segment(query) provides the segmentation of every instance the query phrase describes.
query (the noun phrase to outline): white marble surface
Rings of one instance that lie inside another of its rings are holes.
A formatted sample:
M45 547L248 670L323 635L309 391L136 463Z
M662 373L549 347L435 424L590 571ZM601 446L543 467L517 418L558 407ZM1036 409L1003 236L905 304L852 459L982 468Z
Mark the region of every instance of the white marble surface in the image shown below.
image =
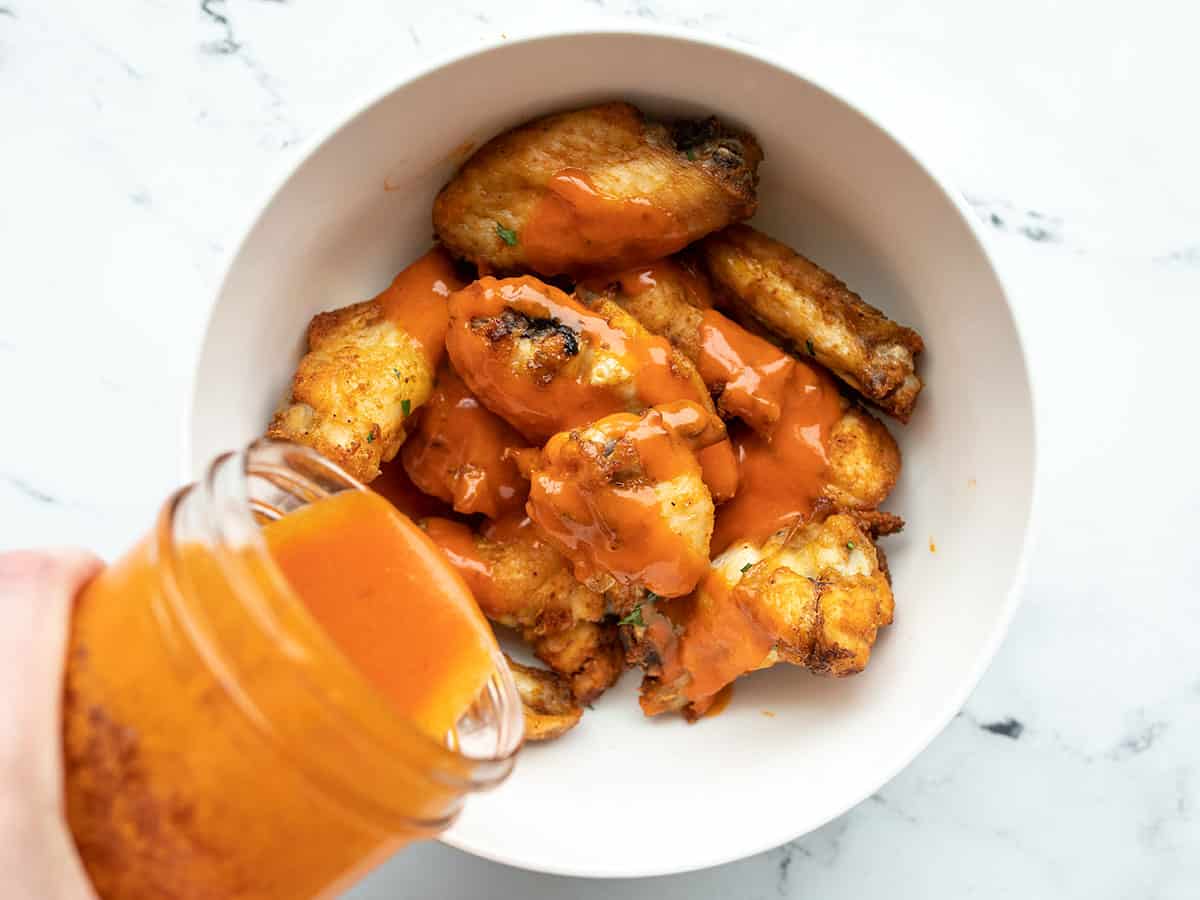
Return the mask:
M978 212L1025 326L1040 414L1040 526L1024 605L997 660L959 717L910 768L866 803L815 833L756 858L709 871L636 883L571 881L507 869L434 845L409 851L352 893L355 898L588 898L949 897L1194 898L1200 894L1200 557L1189 529L1200 513L1192 366L1200 323L1200 131L1195 6L1154 0L1129 5L1023 0L989 5L944 0L814 3L673 0L413 5L392 2L89 0L0 0L0 383L5 387L0 442L0 547L76 541L112 556L143 528L179 471L178 421L191 362L224 251L268 172L349 101L423 60L520 31L523 21L621 15L713 32L784 54L868 110L935 161ZM629 853L653 853L655 829L670 828L670 813L649 804L630 820Z

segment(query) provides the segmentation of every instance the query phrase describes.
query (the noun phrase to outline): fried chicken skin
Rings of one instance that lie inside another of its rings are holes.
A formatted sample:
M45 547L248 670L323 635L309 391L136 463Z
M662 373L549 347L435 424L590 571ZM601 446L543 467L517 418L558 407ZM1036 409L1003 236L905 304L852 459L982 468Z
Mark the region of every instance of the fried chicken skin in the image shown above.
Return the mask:
M590 278L578 286L575 294L594 304L599 296L614 301L652 332L666 338L695 365L723 416L740 418L758 433L769 434L780 416L794 361L786 352L712 308L712 292L705 276L686 263L665 258L649 265Z
M613 102L544 117L503 133L482 146L439 193L433 207L433 228L446 248L490 272L530 271L550 275L633 265L674 253L704 235L752 215L756 207L757 167L763 155L753 136L727 127L714 118L669 125L649 120L628 103Z
M893 620L893 595L873 542L849 515L832 515L823 521L774 535L764 543L740 542L713 560L710 574L693 596L644 606L639 611L640 624L626 625L634 651L646 668L639 701L645 713L652 716L679 709L691 720L705 713L719 690L744 673L785 662L836 678L859 673L867 666L879 629Z
M523 708L525 739L532 742L540 742L558 738L577 725L582 715L582 706L573 696L566 679L555 673L518 663L506 656Z
M623 653L614 621L607 616L609 603L602 593L588 588L573 577L569 563L527 518L510 517L488 525L482 535L462 523L440 518L423 519L421 525L466 580L485 615L494 622L515 629L532 645L535 655L566 679L580 702L589 703L616 681L624 668Z
M724 438L725 430L719 419L695 403L681 402L654 407L642 414L621 413L608 416L585 427L554 435L532 462L522 460L532 483L526 511L544 535L572 564L577 579L603 592L617 585L646 590L667 598L690 593L707 569L714 506L694 452Z
M528 483L509 454L511 450L527 446L523 438L502 419L481 405L452 367L443 363L430 398L418 415L416 428L402 448L400 456L405 470L414 485L426 493L450 504L455 511L467 515L479 513L493 519L522 510L528 493Z
M666 340L649 332L616 304L601 299L591 309L555 287L528 276L508 279L483 278L452 295L446 345L452 363L476 397L534 443L617 412L639 413L652 406L682 400L697 403L707 411L715 411L707 389L692 363ZM736 493L737 469L729 443L723 440L702 451L700 459L706 480L716 500L724 500Z
M307 331L307 352L297 367L288 397L275 414L266 434L308 445L364 483L378 476L381 464L394 458L405 439L408 416L431 397L434 372L441 358L447 321L446 298L463 285L455 274L450 258L436 248L400 273L386 290L373 299L315 316Z
M915 358L924 348L918 332L897 324L865 302L836 277L784 245L745 225L735 225L707 238L700 246L709 274L733 305L788 342L798 355L809 354L872 403L904 423L908 421L923 385L915 369Z

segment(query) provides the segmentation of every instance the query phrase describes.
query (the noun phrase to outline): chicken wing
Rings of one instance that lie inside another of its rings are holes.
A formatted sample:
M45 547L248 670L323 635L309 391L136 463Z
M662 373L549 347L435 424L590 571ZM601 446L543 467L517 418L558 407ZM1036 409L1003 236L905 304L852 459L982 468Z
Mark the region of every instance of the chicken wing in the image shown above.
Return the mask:
M529 520L512 517L487 526L484 534L478 534L462 523L436 518L422 520L422 526L466 580L485 615L494 622L517 630L532 646L536 656L564 677L580 702L589 703L616 681L625 665L614 621L608 615L609 603L603 594L584 586L572 576L569 563L542 536Z
M379 474L381 464L393 458L405 440L407 418L431 396L434 371L441 357L447 320L446 298L463 283L456 277L451 260L441 250L434 250L400 273L386 291L373 299L317 315L308 326L307 351L297 367L288 399L280 406L268 428L268 436L304 443L338 464L359 481L369 482Z
M748 226L735 225L705 239L701 248L709 274L734 305L789 343L798 354L812 356L871 402L903 422L909 419L923 384L915 370L915 357L924 349L922 340L915 330L896 324L849 289L843 282L811 261Z
M582 715L582 706L574 697L565 678L552 672L520 664L506 656L523 708L525 739L534 742L540 742L558 738L577 725Z
M666 124L650 121L628 103L608 103L538 119L493 138L471 157L435 199L432 222L439 238L450 250L490 272L532 271L547 275L632 265L671 254L710 232L753 215L756 205L757 167L763 155L752 135L729 128L714 118Z
M691 592L706 570L713 519L713 503L694 452L724 438L724 428L715 416L694 403L680 402L652 408L643 414L620 413L605 417L583 428L554 435L532 462L522 461L532 481L527 511L546 537L572 564L577 579L602 592L618 585L651 591L670 598Z
M444 364L440 370L431 396L418 416L415 431L402 448L400 456L409 478L421 490L452 505L454 510L463 514L481 513L492 519L522 510L528 493L528 483L509 454L510 449L526 447L523 438L502 419L481 405L452 368Z
M712 307L712 293L704 275L696 272L690 265L668 258L652 264L591 278L577 286L576 295L593 305L601 296L617 303L653 333L666 337L675 348L694 363L723 416L737 416L761 434L769 435L780 415L794 360L763 337L753 334Z
M682 400L695 402L708 411L715 409L703 382L690 361L663 338L653 335L616 304L602 300L590 309L557 288L530 277L503 279L485 277L452 295L446 345L453 365L478 399L534 443L616 412L640 413L651 406ZM719 502L736 492L737 468L728 441L719 441L699 454L706 482Z
M691 720L705 712L720 689L744 673L784 662L805 668L817 674L841 677L861 672L867 664L879 629L893 620L893 594L872 541L850 516L832 515L823 521L773 535L766 543L740 542L713 560L711 572L693 596L640 606L636 623L626 625L633 651L646 670L639 701L647 716L680 709Z

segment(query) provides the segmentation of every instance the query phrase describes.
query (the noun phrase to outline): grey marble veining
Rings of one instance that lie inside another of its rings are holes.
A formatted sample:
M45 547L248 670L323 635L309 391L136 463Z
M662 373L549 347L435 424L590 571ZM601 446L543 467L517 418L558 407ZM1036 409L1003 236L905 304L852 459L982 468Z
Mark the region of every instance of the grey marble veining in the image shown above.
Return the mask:
M0 546L79 542L111 556L135 539L180 473L179 417L194 355L224 253L268 173L355 97L446 51L518 33L527 23L621 16L702 30L760 46L835 86L934 161L978 217L1016 304L1032 361L1040 424L1039 528L1024 605L1000 654L961 714L918 760L872 798L818 831L757 857L708 871L631 883L576 881L515 871L434 845L412 849L351 893L355 898L797 898L1060 897L1185 900L1200 896L1200 559L1188 527L1200 514L1192 393L1194 336L1200 329L1200 120L1193 114L1200 69L1192 44L1200 16L1193 7L1157 1L1119 8L1081 2L978 5L951 2L805 4L696 0L411 4L371 0L348 5L282 0L197 0L193 3L6 0L0 6L0 226L1 268L0 379L6 387L0 446ZM670 809L631 831L630 853L653 853L653 829L670 827Z

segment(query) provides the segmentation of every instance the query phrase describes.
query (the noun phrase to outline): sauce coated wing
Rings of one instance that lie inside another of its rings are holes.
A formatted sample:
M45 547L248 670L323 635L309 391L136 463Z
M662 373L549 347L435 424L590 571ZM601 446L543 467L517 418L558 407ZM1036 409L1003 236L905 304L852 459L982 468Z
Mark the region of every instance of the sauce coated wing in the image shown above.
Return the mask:
M893 599L886 572L870 536L850 516L834 515L819 523L776 535L761 545L743 541L713 560L710 576L692 597L657 604L641 613L645 627L632 627L631 642L646 671L639 700L647 716L679 710L692 719L704 713L720 689L746 672L786 662L825 676L842 677L864 670L880 627L892 623Z
M577 725L582 715L582 706L574 698L566 679L552 672L520 664L506 656L523 708L526 741L539 742L558 738Z
M903 422L909 419L923 384L915 371L915 357L924 349L922 340L915 330L898 325L846 287L839 279L806 258L748 226L736 225L706 239L701 246L709 275L723 291L719 294L789 343L798 355L810 355L867 399Z
M763 155L753 136L727 127L715 119L664 124L649 120L628 103L609 103L540 118L493 138L471 157L437 196L433 210L434 230L447 249L489 271L534 271L547 276L644 263L675 252L704 235L752 215L756 207L757 167Z

